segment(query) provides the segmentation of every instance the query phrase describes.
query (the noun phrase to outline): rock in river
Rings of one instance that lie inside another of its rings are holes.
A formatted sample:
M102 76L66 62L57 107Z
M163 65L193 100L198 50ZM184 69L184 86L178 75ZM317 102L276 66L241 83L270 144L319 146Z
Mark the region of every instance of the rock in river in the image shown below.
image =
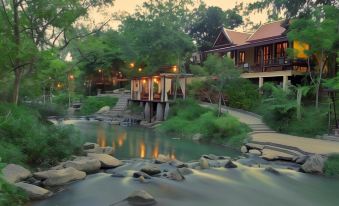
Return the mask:
M209 164L208 160L202 157L202 159L201 157L199 161L200 165L200 168L203 169L208 169L209 168Z
M169 179L177 181L181 181L185 180L185 178L181 173L179 170L180 169L176 169L174 170L170 172L169 171L168 177Z
M58 170L51 170L40 172L38 172L34 173L34 177L38 179L43 180L43 184L47 186L59 186L64 185L70 182L83 179L86 177L86 173L81 171L79 171L71 167L67 168Z
M3 176L6 181L12 183L18 182L22 180L24 180L32 176L31 172L23 167L19 165L13 164L9 164L4 168L2 170Z
M321 155L316 154L311 156L310 156L306 161L301 167L302 170L307 173L313 173L322 174L323 172L323 170L326 159L321 156Z
M126 199L130 205L137 206L149 206L157 204L153 196L150 195L150 194L143 190L139 190L134 192Z
M72 161L68 161L63 164L63 165L65 168L72 167L80 171L86 172L87 173L91 173L95 172L99 170L101 166L101 164L99 160L91 157L78 157Z
M265 171L275 175L280 175L280 172L277 170L271 167L267 167L266 169L265 167Z
M166 163L171 161L170 157L167 155L159 154L155 161L155 163L159 164Z
M99 145L95 143L87 142L85 144L84 142L83 149L85 150L94 149L98 147L99 147Z
M25 183L24 182L21 182L14 184L18 187L22 189L27 193L29 198L32 200L38 200L45 199L51 196L52 196L53 193L48 190L45 189L34 185Z
M147 174L153 176L151 175L155 175L161 173L161 172L160 168L156 165L152 164L149 164L145 165L145 166L141 168L141 171Z
M223 167L228 168L237 168L237 165L230 160L225 164L225 166Z
M123 162L109 155L105 154L98 154L90 153L86 155L89 157L91 157L100 161L101 165L101 168L115 168L120 166L123 165Z

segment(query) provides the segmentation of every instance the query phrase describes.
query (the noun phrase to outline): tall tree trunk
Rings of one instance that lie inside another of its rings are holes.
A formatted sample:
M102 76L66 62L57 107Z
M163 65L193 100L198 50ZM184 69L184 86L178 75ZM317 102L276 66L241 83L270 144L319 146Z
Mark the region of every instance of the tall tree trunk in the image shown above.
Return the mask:
M18 104L19 96L20 87L21 79L22 71L19 69L18 68L15 72L14 88L13 93L13 102L14 104Z
M18 0L13 0L13 15L14 21L13 25L14 41L16 45L16 59L15 57L13 68L14 66L14 71L15 77L13 95L13 102L14 104L18 104L19 94L21 78L22 74L22 70L20 67L20 59L18 58L20 47L20 39L19 22L19 18L18 9L19 5L17 1Z

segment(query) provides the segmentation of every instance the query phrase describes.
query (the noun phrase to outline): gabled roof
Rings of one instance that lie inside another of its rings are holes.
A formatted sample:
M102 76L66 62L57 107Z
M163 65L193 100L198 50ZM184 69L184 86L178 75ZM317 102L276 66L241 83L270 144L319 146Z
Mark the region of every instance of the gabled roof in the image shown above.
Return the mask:
M249 33L240 32L223 28L223 29L219 34L216 40L213 45L213 47L220 46L220 43L219 45L216 43L222 42L226 37L227 41L225 44L234 45L241 45L245 43L247 39L247 38L251 36L251 34ZM222 43L221 45L223 45Z
M284 20L280 20L282 21L277 21L264 24L259 27L260 28L248 38L247 41L251 42L269 38L278 37L282 36L286 30L283 26L282 28L282 22L283 24Z

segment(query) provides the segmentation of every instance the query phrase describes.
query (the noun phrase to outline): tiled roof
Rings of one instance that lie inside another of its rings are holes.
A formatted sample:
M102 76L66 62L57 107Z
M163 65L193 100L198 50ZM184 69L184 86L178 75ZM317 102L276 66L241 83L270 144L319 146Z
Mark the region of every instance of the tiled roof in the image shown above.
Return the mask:
M251 42L269 38L282 36L283 34L286 30L285 28L281 26L284 21L282 20L280 21L278 21L264 24L261 26L260 26L258 30L247 39L247 41Z
M237 45L241 45L246 43L247 39L252 35L250 33L236 32L238 31L229 30L224 28L224 31L227 36L232 43Z

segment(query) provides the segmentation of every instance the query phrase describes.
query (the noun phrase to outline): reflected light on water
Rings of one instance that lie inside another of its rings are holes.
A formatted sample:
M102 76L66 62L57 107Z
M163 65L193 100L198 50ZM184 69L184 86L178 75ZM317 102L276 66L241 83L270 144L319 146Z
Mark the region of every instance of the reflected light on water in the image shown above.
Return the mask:
M106 147L107 145L106 138L107 140L106 135L105 131L103 127L98 127L97 134L97 144L101 147Z
M145 158L146 154L146 146L143 140L142 142L141 140L139 148L140 146L139 150L140 148L140 158Z
M153 158L157 158L159 154L159 144L156 144L152 152L152 156Z
M122 133L118 135L118 146L121 147L123 146L125 139L126 141L127 136L127 132L126 131L122 132Z

